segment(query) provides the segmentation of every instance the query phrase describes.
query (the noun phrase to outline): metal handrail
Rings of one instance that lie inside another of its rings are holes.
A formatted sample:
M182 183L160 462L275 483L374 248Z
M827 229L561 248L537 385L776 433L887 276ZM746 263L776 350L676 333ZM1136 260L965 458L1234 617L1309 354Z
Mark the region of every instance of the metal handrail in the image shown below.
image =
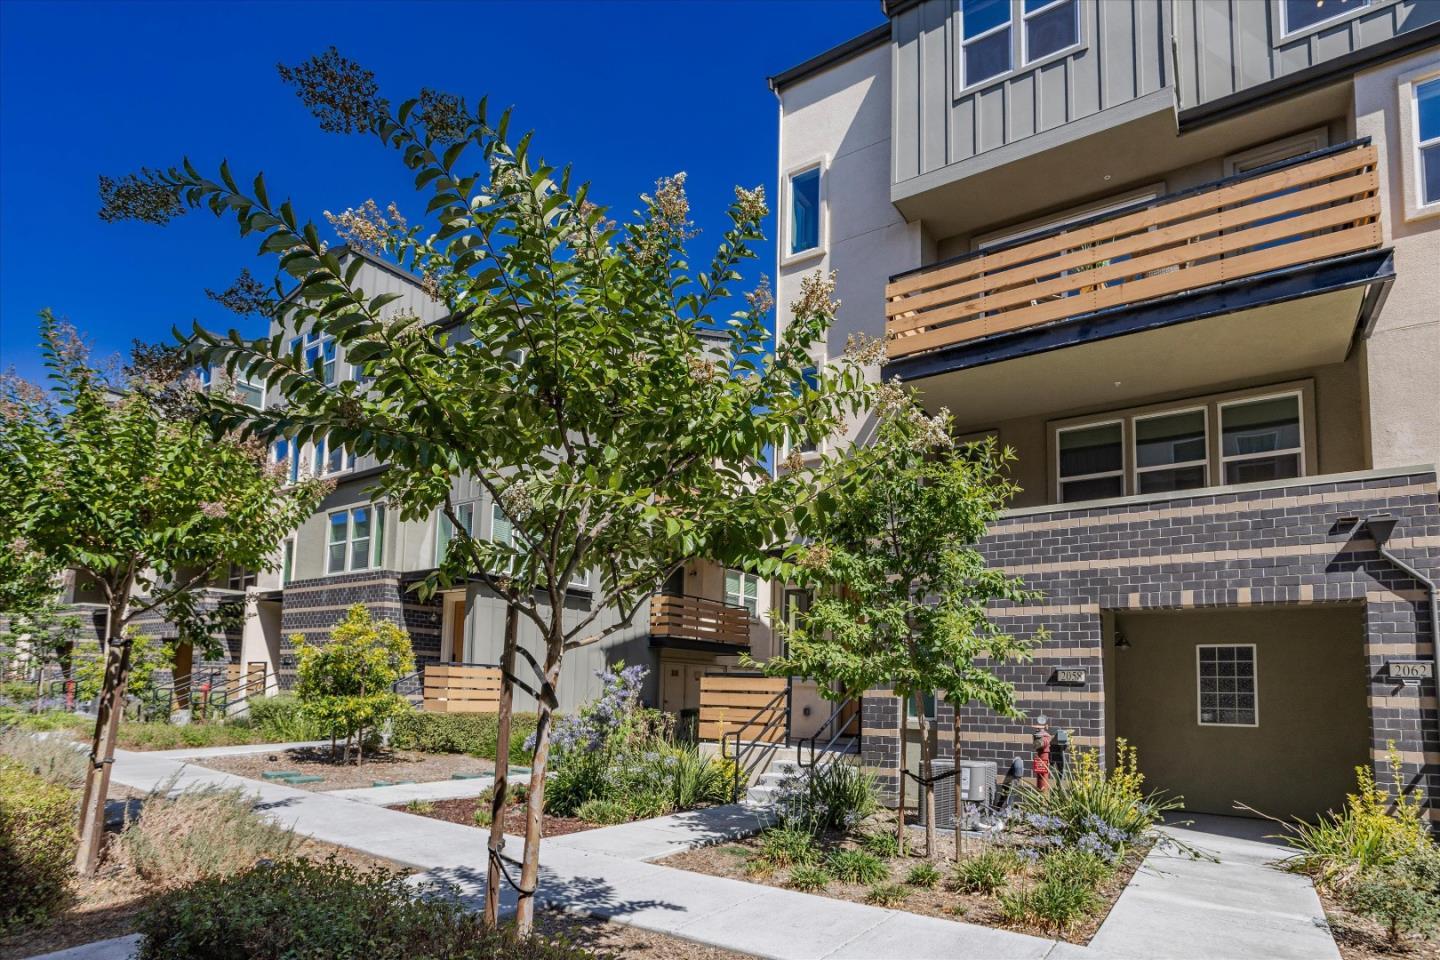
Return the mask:
M835 722L842 712L851 706L854 698L848 698L836 707L829 716L817 729L814 735L796 742L797 765L813 770L818 766L816 742L825 728ZM848 720L843 724L837 725L835 731L823 747L819 749L819 754L828 754L834 746L850 725ZM808 742L810 749L810 761L807 765L803 758L803 748Z
M771 746L765 739L766 734L781 723L788 730L790 716L789 689L788 684L786 689L779 692L757 710L747 721L738 725L732 733L726 732L725 737L734 736L734 747L732 758L735 765L732 787L732 802L739 802L741 782L748 782L750 773L758 766L758 757L742 764L740 733L744 730L754 726L760 726L760 741L751 741L747 752L754 752L756 742ZM766 713L775 710L782 701L785 707L778 715L763 723L758 719Z

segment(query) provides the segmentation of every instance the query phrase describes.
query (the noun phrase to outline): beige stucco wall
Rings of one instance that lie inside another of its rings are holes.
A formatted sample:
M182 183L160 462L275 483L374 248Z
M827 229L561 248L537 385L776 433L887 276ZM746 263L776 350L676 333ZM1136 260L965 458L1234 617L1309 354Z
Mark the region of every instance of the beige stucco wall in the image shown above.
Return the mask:
M1394 246L1396 279L1365 349L1368 367L1369 425L1375 467L1440 462L1440 214L1407 220L1404 184L1415 173L1407 155L1413 150L1408 121L1401 123L1411 104L1401 102L1400 83L1410 75L1440 66L1440 46L1355 76L1354 88L1356 135L1370 137L1379 151L1380 187L1386 242Z
M1354 784L1354 766L1368 762L1369 742L1363 607L1351 606L1118 614L1115 626L1131 646L1114 652L1105 686L1113 691L1115 722L1112 736L1124 737L1135 746L1149 787L1183 795L1189 811L1234 815L1236 800L1272 816L1311 816L1341 803ZM1255 644L1258 726L1201 726L1197 721L1196 645L1209 643Z

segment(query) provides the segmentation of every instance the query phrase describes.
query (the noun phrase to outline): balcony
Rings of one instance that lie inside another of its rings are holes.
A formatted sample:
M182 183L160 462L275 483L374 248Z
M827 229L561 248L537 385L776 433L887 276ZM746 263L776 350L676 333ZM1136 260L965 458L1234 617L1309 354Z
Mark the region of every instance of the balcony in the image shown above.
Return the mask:
M650 623L651 646L731 654L748 650L750 645L750 615L746 608L700 597L657 594L651 598Z
M886 289L887 354L896 374L912 378L1204 317L1369 283L1384 273L1375 254L1382 242L1375 148L1362 140L1319 151L892 278Z

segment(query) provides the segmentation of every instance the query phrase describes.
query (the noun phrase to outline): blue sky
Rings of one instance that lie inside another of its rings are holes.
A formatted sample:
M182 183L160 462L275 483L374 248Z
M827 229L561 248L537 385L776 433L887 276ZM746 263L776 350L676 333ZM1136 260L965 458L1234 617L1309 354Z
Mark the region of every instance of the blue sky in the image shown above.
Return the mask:
M374 71L383 93L396 103L429 86L514 107L517 129L536 129L536 145L547 160L573 162L579 178L594 181L595 198L624 215L659 176L686 170L699 235L691 255L704 254L718 241L733 184L775 186L777 109L766 78L882 22L879 0L705 3L682 0L570 3L46 3L8 0L0 4L0 366L37 379L36 313L47 305L76 324L102 355L126 350L132 339L167 340L172 324L228 326L233 316L205 299L204 288L224 289L246 264L261 277L273 276L272 262L255 260L255 242L238 238L232 221L195 212L163 228L136 223L106 224L97 219L97 176L177 163L186 153L207 174L225 157L241 180L263 169L271 195L289 194L301 215L315 218L372 199L413 208L411 186L398 157L369 137L326 135L276 74L276 62L297 62L332 45ZM750 275L773 272L773 251L767 247Z

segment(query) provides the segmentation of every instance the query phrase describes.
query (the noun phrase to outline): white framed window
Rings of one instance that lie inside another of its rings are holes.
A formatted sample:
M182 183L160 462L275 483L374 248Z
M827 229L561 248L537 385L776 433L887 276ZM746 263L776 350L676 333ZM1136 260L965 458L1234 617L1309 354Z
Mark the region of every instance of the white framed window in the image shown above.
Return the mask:
M1202 726L1231 726L1258 727L1258 699L1255 644L1197 645L1197 723Z
M1056 458L1058 477L1059 502L1074 502L1123 496L1125 492L1125 459L1124 422L1119 419L1056 430Z
M1201 407L1136 417L1133 423L1133 461L1135 477L1134 490L1140 494L1200 488L1208 485L1208 453L1207 408Z
M443 563L450 544L456 535L458 529L442 509L437 512L437 532L435 562L437 566ZM472 536L475 532L474 519L477 504L474 500L455 504L453 508L456 517L465 533Z
M1371 0L1279 0L1282 22L1282 35L1287 37L1340 18L1368 6Z
M1219 405L1221 440L1220 458L1222 481L1227 484L1240 484L1298 477L1305 473L1304 438L1301 395L1296 392L1224 402Z
M290 349L292 353L298 348L302 348L302 358L306 368L319 374L326 385L333 385L336 381L336 345L332 337L311 330L302 336L291 338Z
M789 263L804 260L823 253L826 245L826 212L824 184L825 158L820 158L802 164L787 171L784 180L786 226L782 262Z
M282 558L280 576L281 587L288 586L294 579L296 542L295 538L291 537L283 541L282 548Z
M327 549L327 572L334 574L379 566L383 548L383 505L364 505L329 513Z
M356 464L356 457L345 446L330 443L327 437L316 440L316 462L323 464L322 471L325 476L353 470Z
M1410 105L1413 111L1414 134L1412 138L1415 147L1413 152L1416 206L1419 210L1440 212L1440 75L1411 85L1413 92Z
M1039 61L1076 46L1080 39L1079 6L1077 0L1022 0L1022 60L1026 65Z
M589 589L591 584L591 573L589 569L580 569L571 577L570 586L582 589Z
M961 88L971 88L1008 72L1013 68L1012 53L1012 0L960 0L960 66Z
M494 542L501 543L514 547L514 533L513 524L498 502L492 501L491 506L491 534L490 539Z
M751 617L758 616L759 578L754 574L734 569L725 569L725 602L732 606L741 606L747 609Z
M932 692L927 692L921 696L926 719L933 721L936 717L936 695ZM918 720L914 695L905 698L907 720Z
M236 591L244 591L256 586L257 580L257 574L240 565L233 563L229 566L227 580L227 588Z

